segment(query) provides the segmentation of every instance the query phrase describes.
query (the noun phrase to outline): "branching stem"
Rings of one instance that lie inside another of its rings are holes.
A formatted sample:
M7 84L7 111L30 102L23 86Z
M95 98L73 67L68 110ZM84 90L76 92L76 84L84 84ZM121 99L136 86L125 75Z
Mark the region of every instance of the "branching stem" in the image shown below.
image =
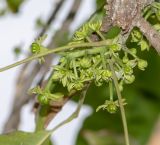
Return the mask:
M76 44L68 45L60 47L54 49L48 50L44 52L39 54L33 55L32 56L17 62L13 64L7 66L3 68L0 68L0 72L2 72L17 66L31 61L36 59L39 58L43 57L50 54L55 53L62 51L64 51L70 49L80 48L89 47L97 47L109 45L111 42L111 40L104 40L106 41L92 42L86 43Z
M113 78L113 80L117 94L120 108L122 120L124 131L126 145L130 145L129 141L129 137L127 124L125 112L123 105L123 103L121 93L119 89L118 82L115 72L113 65L113 64L112 60L109 60L109 65L112 72Z

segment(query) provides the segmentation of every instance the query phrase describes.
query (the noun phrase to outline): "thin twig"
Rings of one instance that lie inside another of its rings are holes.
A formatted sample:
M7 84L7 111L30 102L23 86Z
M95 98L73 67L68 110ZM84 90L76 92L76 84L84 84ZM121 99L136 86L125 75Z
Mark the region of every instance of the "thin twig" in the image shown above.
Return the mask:
M52 50L48 49L48 50L44 52L39 54L33 55L27 58L12 64L2 68L0 68L0 72L2 72L15 67L25 63L27 63L34 60L48 55L51 54L67 50L72 49L78 48L91 47L98 47L105 46L109 45L111 41L110 40L106 40L104 41L92 42L86 43L76 44L68 45L60 47L54 48L56 49L50 49Z

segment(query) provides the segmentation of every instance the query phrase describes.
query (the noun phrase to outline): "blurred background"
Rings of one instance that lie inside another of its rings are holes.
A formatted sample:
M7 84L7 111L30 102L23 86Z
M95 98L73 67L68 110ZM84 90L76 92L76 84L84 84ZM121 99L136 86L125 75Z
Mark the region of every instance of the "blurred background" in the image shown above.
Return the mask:
M2 67L22 59L28 56L30 51L30 44L39 36L47 33L48 37L44 44L51 48L66 44L69 40L76 29L82 25L85 21L89 19L94 12L104 4L104 0L47 0L43 1L37 0L0 0L0 67ZM159 118L160 108L160 58L152 48L149 52L140 53L141 57L147 60L149 65L145 72L137 70L135 72L136 79L133 84L124 87L123 95L127 100L126 111L130 137L133 144L136 145L160 145L160 122ZM57 57L53 55L48 57L45 64L41 66L35 61L31 63L20 66L4 72L0 73L0 126L0 133L12 131L17 129L30 132L34 131L35 124L34 123L35 116L33 110L33 106L35 101L33 97L27 94L28 89L34 86L47 78L49 75L50 66L57 63ZM124 145L123 138L123 131L120 113L120 111L113 115L109 114L105 111L95 112L96 106L103 104L105 100L109 95L104 86L97 88L92 84L86 96L85 104L82 109L79 118L61 128L55 132L52 139L55 145ZM77 101L75 98L74 101L69 101L47 128L50 129L71 114L76 109Z

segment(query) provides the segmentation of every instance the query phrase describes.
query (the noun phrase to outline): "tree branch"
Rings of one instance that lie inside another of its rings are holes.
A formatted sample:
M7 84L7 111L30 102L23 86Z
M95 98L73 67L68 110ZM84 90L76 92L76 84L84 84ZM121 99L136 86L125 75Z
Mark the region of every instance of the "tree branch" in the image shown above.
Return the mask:
M156 50L159 54L160 52L160 34L148 23L145 19L141 17L137 22L136 25L148 40L151 44Z

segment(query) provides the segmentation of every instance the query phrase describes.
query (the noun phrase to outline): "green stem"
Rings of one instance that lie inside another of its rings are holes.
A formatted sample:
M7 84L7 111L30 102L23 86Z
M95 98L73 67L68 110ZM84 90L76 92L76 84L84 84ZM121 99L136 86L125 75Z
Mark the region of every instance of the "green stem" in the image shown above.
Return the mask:
M74 73L76 77L77 79L78 77L77 68L76 67L75 60L74 58L73 63Z
M64 125L70 122L76 118L77 118L80 112L82 105L83 105L87 90L88 90L89 84L87 87L81 94L78 105L76 111L72 114L65 120L63 121L52 129L51 131L53 132Z
M109 82L109 86L110 96L110 100L113 101L113 86L112 82Z
M100 53L102 60L103 69L107 69L105 58L104 53L106 52L100 52Z
M86 43L76 44L64 46L49 50L46 51L42 53L38 54L32 56L17 62L7 66L3 68L0 68L0 72L2 72L17 66L28 62L34 60L38 58L40 58L50 54L58 52L63 51L70 49L80 48L89 47L97 47L109 45L112 42L109 40L104 40L106 41L92 42Z
M101 40L105 40L105 38L101 32L100 31L96 31L96 33L103 39Z
M123 104L123 102L120 90L119 89L117 77L115 73L113 65L112 60L109 60L109 65L112 72L113 81L115 86L118 98L120 108L121 114L123 125L124 130L125 140L126 145L130 145L129 141L129 137L127 123L126 119L125 112Z
M92 42L92 41L87 35L86 39L88 42Z

